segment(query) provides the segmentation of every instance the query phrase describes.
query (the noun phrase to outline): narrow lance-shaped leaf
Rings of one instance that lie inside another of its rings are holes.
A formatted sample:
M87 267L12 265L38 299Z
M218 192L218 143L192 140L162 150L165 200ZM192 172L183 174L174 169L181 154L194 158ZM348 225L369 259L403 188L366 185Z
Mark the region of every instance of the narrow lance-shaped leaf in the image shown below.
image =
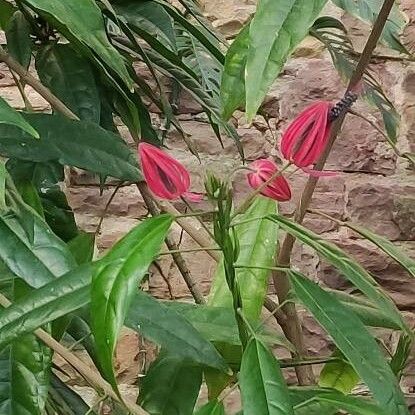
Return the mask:
M398 310L390 298L385 295L374 279L366 270L343 251L333 244L325 240L318 235L310 231L304 227L289 220L279 215L270 215L269 219L276 222L285 230L297 238L297 239L313 248L328 261L333 265L351 282L375 304L381 310L386 313L405 331L410 331Z
M71 2L63 2L59 0L22 0L25 4L37 12L63 33L66 38L77 43L83 51L91 56L98 56L113 73L122 79L129 89L132 89L132 81L129 75L122 56L118 52L109 41L105 29L104 19L100 9L94 0L71 0Z
M361 235L372 242L380 248L384 252L396 261L410 273L411 275L415 277L415 261L406 254L404 250L400 249L387 239L381 236L376 234L369 230L361 226L350 223L346 223L345 225Z
M194 415L225 415L225 409L222 401L213 400L201 407L196 411Z
M39 138L39 133L24 119L22 115L10 106L4 99L0 97L0 124L5 124L12 125L17 127L21 130L36 138Z
M310 387L290 387L290 395L294 405L296 415L337 415L341 409L351 415L390 415L386 413L370 399L363 397L358 397L344 394L336 391L332 391L325 389Z
M273 0L259 0L256 12L250 24L249 37L249 43L245 73L246 105L247 119L252 120L271 86L281 70L287 59L294 49L307 34L310 28L328 0L284 0L277 2Z
M249 23L240 32L229 48L226 55L224 67L222 75L220 92L222 108L222 115L225 120L228 120L232 115L234 111L244 104L245 100L245 77L244 79L247 55L249 44Z
M280 368L276 359L263 343L256 338L252 338L249 342L243 354L239 379L244 415L294 415L293 409L286 384Z
M409 415L404 396L390 367L381 352L375 340L363 325L359 319L331 295L299 273L291 270L289 274L296 294L301 301L332 338L338 348L342 352L371 391L375 399L384 411L390 415Z
M352 15L372 24L374 24L381 8L383 3L383 0L333 0L333 3L340 7ZM399 9L398 5L395 4L385 24L381 37L381 39L391 47L401 53L409 54L407 50L402 44L399 37L405 25L405 20Z
M116 391L117 385L113 368L112 361L119 331L122 326L130 304L139 283L147 272L150 265L158 253L172 222L172 217L167 214L144 220L134 231L127 234L121 242L122 248L118 245L108 252L93 275L91 291L91 315L93 332L97 348L97 353L100 360L100 368L104 377L109 381Z

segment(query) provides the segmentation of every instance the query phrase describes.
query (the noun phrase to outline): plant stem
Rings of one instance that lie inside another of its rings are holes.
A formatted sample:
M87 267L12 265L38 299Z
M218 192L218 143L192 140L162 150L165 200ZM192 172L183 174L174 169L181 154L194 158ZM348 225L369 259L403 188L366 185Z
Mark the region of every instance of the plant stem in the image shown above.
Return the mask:
M351 91L359 84L370 61L372 55L394 3L394 0L385 0L362 53L360 59L347 87L347 91ZM286 336L296 348L297 352L293 357L300 358L307 355L301 326L294 303L286 303L283 308L286 318L278 321ZM302 194L294 216L296 222L301 223L310 204L316 185L318 181L318 177L309 177ZM315 170L323 170L326 161L344 121L346 114L342 114L339 118L334 121L331 130L329 141L322 155L315 166ZM285 301L291 289L291 284L288 276L281 272L275 271L273 275L274 286L280 303ZM289 266L292 250L294 245L295 239L292 235L287 234L282 244L278 257L278 264L284 266ZM306 385L314 383L314 376L309 367L301 367L296 367L296 373L300 385Z
M109 396L122 404L134 415L149 415L148 412L143 409L139 406L133 403L127 401L123 402L113 390L111 386L93 369L87 364L81 360L42 329L38 328L33 333L48 346L57 353L82 375L93 385L98 389L103 391L105 395ZM10 306L11 302L4 296L0 292L0 305L6 308Z
M159 256L167 255L171 255L177 253L188 253L199 252L212 251L210 250L217 251L221 251L221 249L217 247L203 247L199 248L181 249L178 249L174 251L168 250L170 251L160 252Z
M186 284L196 303L201 304L206 304L203 294L196 281L194 281L186 262L181 254L180 249L171 237L167 235L165 242L179 271L181 274ZM142 196L145 203L152 216L156 216L160 214L160 210L157 206L155 201L149 191L145 182L137 182L137 187Z
M5 63L14 72L19 75L21 81L25 84L29 85L37 92L47 101L49 102L52 108L69 118L75 120L79 120L79 117L75 114L58 98L46 87L38 80L34 77L21 65L12 57L0 46L0 61Z

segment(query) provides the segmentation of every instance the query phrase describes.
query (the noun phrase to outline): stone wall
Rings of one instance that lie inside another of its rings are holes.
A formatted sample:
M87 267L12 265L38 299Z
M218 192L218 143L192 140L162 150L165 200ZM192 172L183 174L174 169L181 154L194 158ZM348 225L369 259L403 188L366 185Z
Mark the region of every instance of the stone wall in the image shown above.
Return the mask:
M358 223L390 239L407 251L410 255L415 256L415 178L406 161L396 157L381 134L361 119L349 116L326 166L339 172L336 177L321 178L314 196L312 206L342 220ZM265 108L271 118L269 128L262 117L257 117L252 125L247 124L242 113L236 112L234 119L248 159L279 155L275 149L281 133L292 118L305 106L318 99L337 100L343 96L344 88L327 54L315 40L306 39L286 66L267 97ZM193 190L201 192L204 174L208 169L224 176L241 163L232 141L225 138L223 149L197 105L183 92L178 114L184 131L189 134L198 146L201 162L190 156L176 132L170 132L167 143L172 154L184 163L192 174ZM382 254L375 246L344 229L340 229L332 222L310 214L304 223L318 233L334 242L351 254L368 269L389 293L414 325L415 319L415 281L390 259ZM399 150L415 152L415 63L381 59L372 65L403 118L399 138ZM70 204L74 208L78 224L88 231L94 231L108 199L114 190L114 186L107 186L101 196L95 178L77 170L71 176L67 189ZM97 242L100 249L107 248L128 231L147 212L135 187L120 188L108 210ZM252 0L204 0L202 3L208 18L231 40L254 12L256 6ZM311 277L333 288L351 289L330 265L318 258L311 249L296 244L294 263ZM161 262L165 277L169 279L171 291L163 278L155 272L150 279L148 288L156 296L162 298L190 298L189 293L171 260L167 257ZM207 294L215 264L206 253L184 254L193 276ZM323 332L308 317L303 316L310 354L329 353L330 345ZM327 12L342 19L351 32L357 45L362 45L368 30L361 22L344 15L338 8L330 7ZM1 66L0 94L16 107L22 107L22 103L6 69ZM304 174L296 173L292 179L293 201L280 205L283 212L292 213L306 179ZM406 0L402 5L411 20L403 38L410 47L415 44L415 11L411 0ZM237 175L233 182L238 201L249 191L243 175ZM379 122L379 113L360 101L355 109ZM28 97L33 101L35 109L46 109L46 103L31 90ZM189 247L194 245L184 234L181 247ZM125 348L139 341L128 334ZM405 384L408 391L415 386L413 379ZM126 131L121 128L127 140L131 142ZM385 338L387 345L396 340ZM380 53L391 54L381 48Z

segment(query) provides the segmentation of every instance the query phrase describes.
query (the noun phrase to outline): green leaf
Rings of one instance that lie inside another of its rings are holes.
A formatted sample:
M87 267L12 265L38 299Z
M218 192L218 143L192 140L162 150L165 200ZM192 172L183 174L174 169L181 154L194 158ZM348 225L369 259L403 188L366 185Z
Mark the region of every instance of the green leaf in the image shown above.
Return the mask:
M403 333L400 336L396 350L392 357L390 364L392 370L399 379L401 378L409 360L411 353L414 338Z
M346 226L351 229L358 233L365 238L372 242L377 246L384 252L392 258L408 271L411 275L415 277L415 261L406 254L403 250L398 248L391 242L387 239L381 236L376 234L369 230L363 227L347 222Z
M213 342L238 346L241 345L239 334L234 312L231 308L225 307L214 307L206 305L199 305L175 301L166 301L164 304L186 318L199 333L206 339ZM264 327L262 323L259 323L260 327L256 333L256 336L266 343L272 345L281 345L289 349L293 348L285 338L276 333L267 331ZM255 327L255 323L251 323Z
M333 0L334 4L356 17L373 25L383 4L383 0ZM402 44L399 37L406 24L403 16L400 12L397 4L395 4L387 20L382 33L381 38L387 45L401 53L410 54Z
M363 397L348 396L336 391L332 391L325 389L321 389L310 387L292 387L290 390L290 395L295 407L295 411L296 415L337 415L341 409L351 415L385 415L390 414L385 412L371 400Z
M58 0L23 0L23 2L42 16L64 34L67 39L76 44L86 53L91 56L98 56L106 66L111 69L112 73L120 77L131 91L133 84L122 57L109 41L106 33L104 20L101 12L97 4L92 0L73 0L69 3Z
M0 352L0 413L3 415L43 415L48 394L49 382L49 374L52 357L51 350L46 346L32 334L27 334L20 337ZM13 285L14 297L19 298L29 291L27 286L21 281L14 281Z
M403 394L395 377L390 367L383 356L375 340L363 325L359 319L331 295L314 283L294 270L289 272L296 295L321 325L329 334L337 346L372 392L375 399L386 413L390 415L409 415Z
M400 330L401 328L397 322L386 313L381 310L371 302L364 298L351 295L341 291L330 290L330 293L338 299L345 307L349 309L361 320L364 325L371 327L378 327L387 328L395 330Z
M158 357L151 365L146 375L139 386L140 390L138 402L150 415L192 415L194 406L197 400L202 381L202 368L197 366L193 366L182 359L166 354L162 351Z
M163 6L153 1L145 1L139 2L131 0L114 4L114 9L118 15L123 17L130 26L142 28L162 42L172 50L176 50L175 39L175 34L172 19L163 7Z
M169 215L162 215L146 220L125 236L122 241L107 253L93 275L91 290L91 314L92 330L94 335L98 356L100 360L100 369L103 375L117 391L117 385L112 365L112 361L118 335L137 287L148 270L150 265L156 257L174 219Z
M273 355L262 342L253 337L249 342L243 354L239 379L244 415L281 415L294 414L290 400L287 386L277 361Z
M247 119L252 120L271 86L288 58L294 49L306 36L321 11L327 0L281 0L277 2L273 0L259 0L256 12L250 24L248 51L245 72L246 106Z
M24 203L12 189L7 190L7 203L12 206L12 210L0 214L0 254L0 258L15 275L21 278L29 285L36 288L41 286L74 268L75 261L65 244L53 234L45 222L34 210Z
M0 97L0 124L3 124L15 126L21 130L27 133L31 136L28 140L33 141L33 137L39 138L39 134L23 117L20 112L18 112L9 105L4 99ZM1 130L4 127L0 127Z
M234 111L244 104L245 100L245 69L247 58L249 43L249 35L250 25L248 24L241 30L229 48L226 55L224 67L222 75L220 92L222 107L222 115L225 120L229 120L231 117Z
M72 110L76 114L83 120L89 121L100 124L100 99L98 89L94 77L93 70L88 60L75 51L69 44L58 44L54 43L41 47L36 56L36 68L41 82L46 86Z
M198 409L194 414L195 415L225 415L225 409L223 403L216 400L213 400Z
M326 241L316 234L310 231L306 228L291 221L279 215L273 215L268 218L276 222L285 230L302 242L308 245L314 249L336 268L345 277L356 287L363 293L383 312L387 314L405 331L409 331L403 318L390 298L385 295L372 276L361 266L334 244Z
M278 225L271 225L267 219L249 220L255 218L260 218L276 211L276 202L268 198L258 197L243 215L238 216L237 220L241 222L247 222L236 226L236 235L239 241L240 251L237 263L239 265L265 267L269 267L273 265L273 260L276 250ZM248 269L238 268L236 272L239 288L241 294L244 314L249 320L256 321L260 316L264 299L267 290L269 271L265 269ZM232 297L225 279L223 266L221 263L217 269L211 291L209 300L209 304L218 307L228 307L232 308Z
M29 23L22 12L18 9L12 16L9 21L5 32L7 43L7 49L10 55L22 65L26 69L28 69L31 60L32 46L32 41L30 37L31 31L31 27Z
M27 134L13 126L0 126L0 154L10 157L37 162L57 161L63 165L70 165L85 169L102 175L111 176L124 180L138 181L140 177L136 157L119 136L106 130L91 122L70 120L61 116L36 113L38 114L25 114L25 118L40 132L40 140L34 140Z
M10 3L6 0L0 0L0 28L4 30L7 28L8 23L10 20L12 16L17 9Z
M196 364L206 366L217 369L224 372L228 372L228 367L223 359L212 344L204 339L200 333L182 316L171 308L167 307L150 296L140 291L134 299L126 318L125 324L132 329L139 332L145 337L159 345L172 355L184 358Z
M68 247L74 257L76 261L79 265L90 262L92 261L94 252L95 244L95 234L81 231L79 234L68 242Z
M318 385L322 387L335 389L345 394L350 394L352 390L358 383L360 379L353 367L349 364L342 353L337 350L331 356L339 359L336 361L326 363L320 374Z

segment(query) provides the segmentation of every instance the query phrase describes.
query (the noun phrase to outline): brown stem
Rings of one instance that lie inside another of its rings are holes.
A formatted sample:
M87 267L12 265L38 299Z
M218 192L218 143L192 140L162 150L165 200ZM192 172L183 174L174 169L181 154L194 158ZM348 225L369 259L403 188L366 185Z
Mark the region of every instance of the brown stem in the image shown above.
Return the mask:
M69 118L75 120L79 120L79 117L75 114L58 98L46 87L38 80L34 77L21 65L13 58L0 46L0 61L4 62L14 72L19 75L21 81L29 85L37 92L47 101L49 102L52 108Z
M203 294L198 285L193 279L187 264L182 256L178 247L171 237L167 235L165 242L179 271L181 274L186 284L196 303L201 304L206 304ZM156 216L160 214L160 211L155 202L152 196L149 192L147 186L145 182L137 182L137 186L141 194L146 205L152 216Z
M362 53L360 59L347 87L347 92L354 89L359 84L370 61L373 53L393 5L395 0L385 0ZM293 344L297 348L293 358L301 358L307 356L307 351L305 345L300 321L294 304L290 302L285 304L282 308L285 314L286 318L278 321L286 336ZM301 223L310 204L318 179L317 177L309 177L302 194L294 216L296 222ZM322 170L335 141L337 136L340 131L346 114L342 114L332 125L329 141L322 155L315 166L315 170ZM273 283L280 303L284 303L291 289L291 284L288 276L281 272L275 271L273 274ZM287 234L282 244L278 257L278 266L289 266L292 250L294 245L295 239L292 235ZM306 385L314 383L314 376L310 367L296 367L296 373L300 385Z
M108 396L119 402L127 408L133 415L150 415L144 409L133 403L127 401L123 402L113 390L111 386L93 369L52 337L48 333L42 329L38 329L33 332L40 340L57 353L93 385L99 390L101 390ZM0 305L6 308L10 306L11 302L4 296L0 293Z

